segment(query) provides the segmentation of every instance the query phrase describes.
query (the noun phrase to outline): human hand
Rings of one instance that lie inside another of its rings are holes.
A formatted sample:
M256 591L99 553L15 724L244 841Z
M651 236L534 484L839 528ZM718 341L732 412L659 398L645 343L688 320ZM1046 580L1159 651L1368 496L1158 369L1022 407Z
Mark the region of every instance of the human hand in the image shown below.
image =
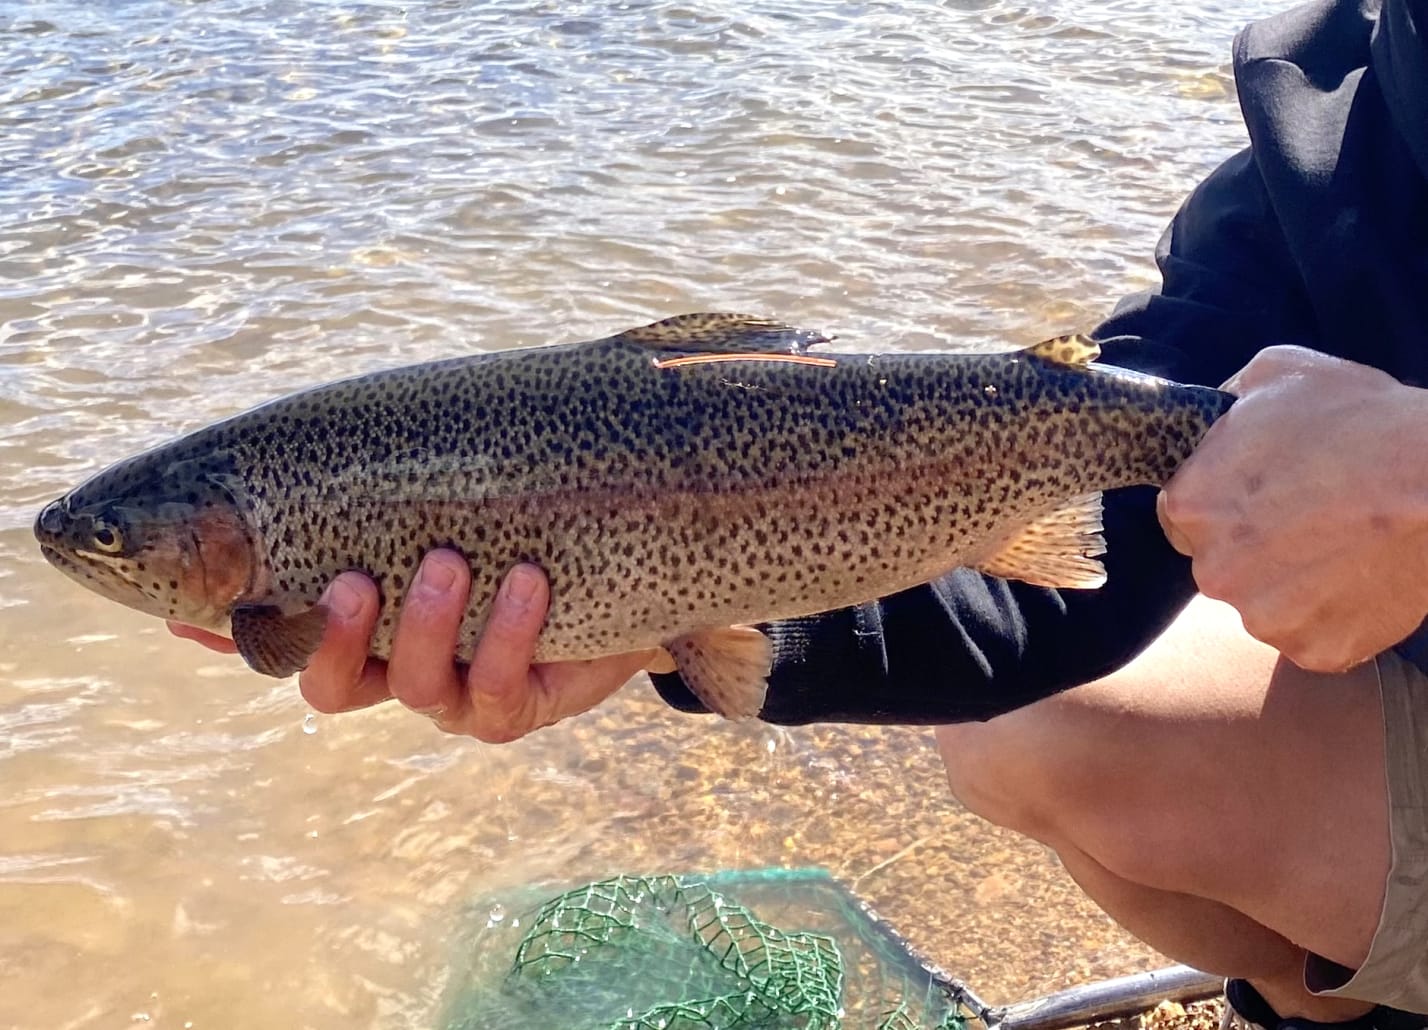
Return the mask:
M1405 639L1428 615L1428 390L1407 387L1380 370L1296 347L1271 347L1260 353L1224 386L1241 399L1218 421L1157 499L1160 521L1172 546L1193 559L1193 574L1201 592L1238 608L1247 633L1274 647L1297 665L1312 671L1337 672L1353 666Z
M330 714L364 708L394 697L407 707L428 716L444 731L469 735L490 743L506 742L596 706L644 667L666 667L667 655L660 649L582 661L532 665L532 660L549 602L548 584L539 567L519 565L506 576L469 667L462 669L451 661L471 582L468 564L452 551L436 551L427 555L405 600L388 662L368 658L369 640L378 616L377 587L360 573L344 573L335 580L324 597L330 613L324 640L298 681L303 695L316 710ZM236 651L230 639L170 622L171 632L227 654Z

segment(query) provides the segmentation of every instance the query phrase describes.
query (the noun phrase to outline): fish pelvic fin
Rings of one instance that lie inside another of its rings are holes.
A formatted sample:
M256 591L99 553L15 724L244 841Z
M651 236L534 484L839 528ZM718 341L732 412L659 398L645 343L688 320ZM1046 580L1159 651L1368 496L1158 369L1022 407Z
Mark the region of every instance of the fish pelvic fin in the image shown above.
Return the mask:
M757 716L764 703L773 656L772 642L761 632L751 627L733 626L700 630L675 638L664 645L686 685L709 709L729 719L740 720Z
M1088 336L1081 334L1059 336L1043 341L1026 349L1027 354L1057 364L1080 367L1084 367L1098 358L1101 352L1098 342Z
M609 339L664 353L707 354L803 354L809 347L830 342L830 338L818 332L800 329L786 324L752 315L728 313L690 313L676 316L623 332Z
M1099 587L1107 580L1104 567L1097 557L1106 551L1103 534L1101 493L1097 492L1076 497L1062 507L1029 523L987 559L974 565L978 570L997 577L1020 580L1041 587L1091 589Z
M289 616L272 605L245 605L235 608L231 615L232 636L240 654L248 665L259 673L278 678L286 678L303 670L321 642L327 621L326 608L317 606Z

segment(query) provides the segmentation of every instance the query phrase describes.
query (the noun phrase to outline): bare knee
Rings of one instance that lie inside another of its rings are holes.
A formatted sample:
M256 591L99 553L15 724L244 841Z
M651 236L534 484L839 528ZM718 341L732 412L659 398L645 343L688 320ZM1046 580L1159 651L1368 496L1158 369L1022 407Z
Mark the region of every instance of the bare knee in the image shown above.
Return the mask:
M1054 785L1059 779L1050 771L1058 757L1027 746L1024 721L1010 715L982 723L968 723L938 727L936 735L951 792L965 808L983 819L1049 843L1054 831L1053 813L1065 811L1063 798L1058 797Z
M1021 832L1053 847L1069 845L1084 849L1107 830L1109 836L1138 835L1137 816L1150 816L1157 808L1125 804L1135 796L1144 773L1137 748L1128 745L1122 713L1113 705L1106 705L1096 691L1081 687L985 722L940 727L936 735L952 792L967 809L991 822Z

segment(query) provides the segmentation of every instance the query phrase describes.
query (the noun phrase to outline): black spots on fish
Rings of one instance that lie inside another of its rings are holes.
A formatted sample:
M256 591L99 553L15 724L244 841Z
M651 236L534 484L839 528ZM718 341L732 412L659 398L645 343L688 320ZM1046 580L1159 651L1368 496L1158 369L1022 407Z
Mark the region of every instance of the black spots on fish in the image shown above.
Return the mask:
M455 545L473 564L473 590L461 644L468 648L504 571L518 555L541 556L557 583L543 647L634 646L627 634L643 618L679 630L683 620L814 598L838 599L840 589L864 597L894 586L892 574L924 552L953 553L970 528L994 525L979 508L1009 500L1008 479L1024 490L1043 490L1045 475L1006 457L1012 440L1029 453L1051 450L1093 469L1104 464L1102 440L1065 429L1084 403L1072 379L1093 383L1097 376L1068 372L1055 380L1030 362L989 361L967 374L886 355L865 367L752 369L736 377L756 389L728 389L729 366L653 374L646 353L633 362L600 348L496 355L378 376L280 407L259 433L224 436L244 454L246 487L265 523L259 527L279 588L313 600L339 571L357 566L378 573L387 593L375 648L388 648L398 606L421 554L439 542ZM362 486L385 455L398 470L374 492ZM831 455L840 459L837 482L820 483Z

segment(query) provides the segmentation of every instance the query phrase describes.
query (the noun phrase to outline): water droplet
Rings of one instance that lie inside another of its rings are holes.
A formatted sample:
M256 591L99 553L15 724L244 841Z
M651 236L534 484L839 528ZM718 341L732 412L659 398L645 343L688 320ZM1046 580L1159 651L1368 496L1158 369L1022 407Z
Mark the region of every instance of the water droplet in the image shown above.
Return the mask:
M487 927L490 928L500 925L504 920L506 916L506 912L503 905L497 904L489 910Z
M302 723L302 733L309 735L314 735L317 731L317 719L315 713L309 713L304 716Z

